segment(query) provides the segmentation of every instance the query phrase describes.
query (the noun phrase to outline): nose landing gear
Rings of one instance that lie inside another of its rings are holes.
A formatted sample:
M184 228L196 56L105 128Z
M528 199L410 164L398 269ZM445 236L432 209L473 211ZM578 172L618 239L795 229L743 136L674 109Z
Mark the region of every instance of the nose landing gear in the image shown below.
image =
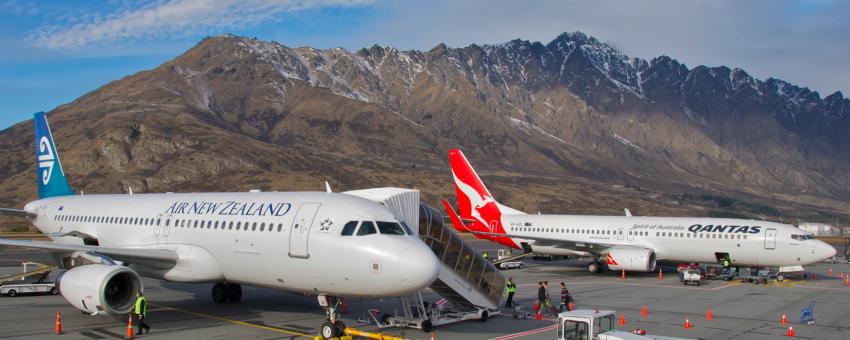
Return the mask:
M341 299L336 297L323 295L318 295L318 301L320 306L324 308L327 316L327 321L322 325L320 333L324 339L336 338L344 335L346 326L343 322L337 319L338 317L337 309L341 304Z

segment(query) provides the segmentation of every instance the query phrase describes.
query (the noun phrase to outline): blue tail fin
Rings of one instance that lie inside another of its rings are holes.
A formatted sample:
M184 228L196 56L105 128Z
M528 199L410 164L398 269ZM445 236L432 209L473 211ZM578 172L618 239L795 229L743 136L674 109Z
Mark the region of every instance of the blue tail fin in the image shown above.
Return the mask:
M34 114L36 153L38 180L39 198L43 198L70 195L74 194L67 181L64 175L55 145L44 112L39 112Z

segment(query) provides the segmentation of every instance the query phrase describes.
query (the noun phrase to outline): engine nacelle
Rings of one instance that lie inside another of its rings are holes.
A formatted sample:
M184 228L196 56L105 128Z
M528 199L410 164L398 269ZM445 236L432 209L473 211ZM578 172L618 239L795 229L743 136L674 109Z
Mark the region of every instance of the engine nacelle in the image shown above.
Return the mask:
M653 250L645 248L619 247L609 249L606 261L609 269L617 271L624 270L628 271L647 272L655 271L656 263L656 256Z
M118 265L91 264L72 268L60 274L55 282L59 292L67 302L76 308L89 314L104 313L114 315L128 314L134 307L137 293L143 290L140 276L130 268Z

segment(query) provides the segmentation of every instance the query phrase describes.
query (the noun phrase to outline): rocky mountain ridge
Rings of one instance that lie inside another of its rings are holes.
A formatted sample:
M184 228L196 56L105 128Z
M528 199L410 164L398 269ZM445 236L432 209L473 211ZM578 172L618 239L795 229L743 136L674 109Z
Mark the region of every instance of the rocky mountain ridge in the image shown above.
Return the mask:
M49 113L67 172L91 190L120 190L128 185L150 191L259 187L284 189L307 188L330 177L346 188L391 184L423 188L432 196L451 194L445 149L461 146L479 170L494 175L493 185L520 208L594 207L593 199L611 200L596 206L630 205L636 201L650 210L689 213L705 204L679 199L687 194L717 193L789 208L802 205L826 215L847 214L850 197L850 123L850 100L838 92L822 98L817 92L776 79L757 80L741 69L699 66L690 68L665 55L648 61L627 56L597 39L578 32L562 34L547 44L518 40L500 44L450 48L441 44L428 51L404 51L376 45L358 50L299 48L232 35L207 38L182 55L157 68L115 81ZM11 161L1 167L0 200L13 203L32 196L34 189L24 189L33 170L28 144L32 126L21 124L0 132L0 154ZM64 152L64 139L70 139L75 148ZM528 193L527 188L536 188L541 194ZM590 213L601 209L577 208Z

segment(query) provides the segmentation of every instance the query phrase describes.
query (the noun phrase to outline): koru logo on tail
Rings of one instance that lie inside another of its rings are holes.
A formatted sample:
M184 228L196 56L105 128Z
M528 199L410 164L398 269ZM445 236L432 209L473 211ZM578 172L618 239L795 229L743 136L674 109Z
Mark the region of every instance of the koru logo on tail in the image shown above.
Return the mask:
M42 183L46 186L49 182L55 162L55 157L53 148L51 147L49 139L45 136L42 136L39 142L38 167L41 171Z

